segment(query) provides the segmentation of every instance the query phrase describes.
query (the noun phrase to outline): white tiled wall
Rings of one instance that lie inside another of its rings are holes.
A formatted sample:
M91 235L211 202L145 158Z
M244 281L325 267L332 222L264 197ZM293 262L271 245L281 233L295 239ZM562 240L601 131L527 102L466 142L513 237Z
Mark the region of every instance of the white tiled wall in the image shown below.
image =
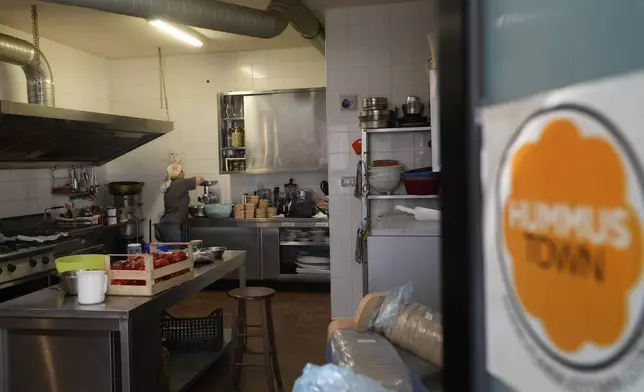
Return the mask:
M435 25L433 4L431 0L418 1L370 6L331 9L326 12L327 109L329 168L332 281L332 314L334 318L351 317L362 295L362 275L361 266L353 261L356 234L361 218L360 201L352 196L353 188L341 188L340 183L342 176L355 176L358 157L351 149L351 143L360 137L358 126L358 111L341 111L339 107L339 94L357 94L359 100L369 96L388 97L391 104L400 106L408 95L418 95L427 106L429 97L429 82L424 66L430 55L426 35ZM416 134L380 135L371 139L372 159L394 158L401 161L411 168L431 165L431 150L427 145L429 133ZM394 208L391 202L374 206L376 213Z
M73 109L103 112L109 112L108 60L41 38L41 47L52 69L55 85L56 106ZM67 197L51 196L51 177L49 169L40 169L36 170L0 170L0 218L44 212L45 208L54 205L59 205L67 201ZM25 77L21 67L0 63L0 99L21 102L27 102L27 93ZM31 35L5 26L0 25L0 32L23 39L31 41Z
M143 195L144 212L149 218L156 219L162 208L162 199L158 189L170 152L182 153L185 158L185 169L188 175L200 175L220 182L215 188L224 202L236 201L240 193L256 190L258 184L270 187L288 182L289 174L277 176L249 175L218 175L219 158L218 153L218 109L217 94L221 92L313 87L325 86L325 59L312 47L301 48L167 57L165 61L165 73L171 121L175 122L175 131L116 160L105 165L105 176L110 181L134 179L146 182ZM158 58L138 58L110 61L109 70L111 109L113 113L162 119L166 119L166 113L160 106ZM300 184L319 184L318 174L305 182L302 174L293 174ZM199 192L193 192L195 200Z

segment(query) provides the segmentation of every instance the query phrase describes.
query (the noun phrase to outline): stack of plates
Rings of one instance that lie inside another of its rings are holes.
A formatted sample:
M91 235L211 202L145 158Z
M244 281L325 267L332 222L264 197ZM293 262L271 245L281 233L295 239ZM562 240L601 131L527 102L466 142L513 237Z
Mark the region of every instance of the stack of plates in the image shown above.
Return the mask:
M296 268L298 273L329 273L320 271L330 271L330 261L329 257L322 257L310 256L298 255L295 264L300 268Z
M297 241L298 235L298 234L302 232L301 230L297 229L285 229L287 230L282 230L280 233L280 241L289 242Z
M308 232L304 231L299 231L301 232L297 233L297 240L295 241L303 242L307 242L311 240L310 235Z
M328 231L323 229L316 229L314 230L310 230L309 232L310 236L310 240L313 242L319 242L317 243L327 242L328 244L329 240Z

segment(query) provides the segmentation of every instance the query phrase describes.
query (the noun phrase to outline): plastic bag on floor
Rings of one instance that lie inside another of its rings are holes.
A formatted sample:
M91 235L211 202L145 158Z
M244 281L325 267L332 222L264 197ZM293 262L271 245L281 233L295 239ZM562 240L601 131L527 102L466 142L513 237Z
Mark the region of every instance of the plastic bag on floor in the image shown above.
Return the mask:
M323 366L319 366L311 364L307 364L304 369L302 375L295 382L293 392L392 392L380 386L377 382L367 377L357 374L350 369L341 367L333 364L327 364Z
M411 302L411 300L413 289L413 284L410 282L390 292L383 301L377 312L375 312L371 323L371 328L379 332L381 332L388 328L392 328L396 325L399 314L404 306Z
M391 343L383 336L375 332L359 332L354 328L343 328L334 332L330 340L332 360L335 364L352 369L356 373L366 376L376 381L383 387L396 392L411 392L413 389L408 369Z

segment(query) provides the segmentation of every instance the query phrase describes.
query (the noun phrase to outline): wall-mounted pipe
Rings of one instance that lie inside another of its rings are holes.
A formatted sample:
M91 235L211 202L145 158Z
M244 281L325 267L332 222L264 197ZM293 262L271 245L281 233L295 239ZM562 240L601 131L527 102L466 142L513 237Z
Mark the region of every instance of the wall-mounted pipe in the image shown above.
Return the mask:
M48 62L44 55L40 52L39 61L37 61L37 55L39 51L32 43L18 38L0 33L0 62L5 62L22 67L27 80L28 103L50 106L55 106L54 85L53 76Z
M300 0L272 0L267 9L268 12L273 11L277 11L281 13L290 21L292 26L313 46L324 55L325 53L325 34L323 26L308 7Z
M47 2L82 7L147 19L159 18L189 26L260 38L272 38L282 33L290 22L310 43L324 54L324 31L320 23L310 10L299 0L273 0L266 11L214 0L43 0Z

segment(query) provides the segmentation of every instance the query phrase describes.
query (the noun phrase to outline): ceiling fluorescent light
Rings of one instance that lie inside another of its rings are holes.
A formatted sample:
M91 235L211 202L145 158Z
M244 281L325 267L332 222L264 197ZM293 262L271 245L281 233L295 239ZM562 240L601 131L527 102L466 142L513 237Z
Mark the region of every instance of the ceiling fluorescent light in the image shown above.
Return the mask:
M161 20L156 19L148 21L149 23L170 35L195 47L201 47L205 44L200 40L185 31L182 30L171 24Z

